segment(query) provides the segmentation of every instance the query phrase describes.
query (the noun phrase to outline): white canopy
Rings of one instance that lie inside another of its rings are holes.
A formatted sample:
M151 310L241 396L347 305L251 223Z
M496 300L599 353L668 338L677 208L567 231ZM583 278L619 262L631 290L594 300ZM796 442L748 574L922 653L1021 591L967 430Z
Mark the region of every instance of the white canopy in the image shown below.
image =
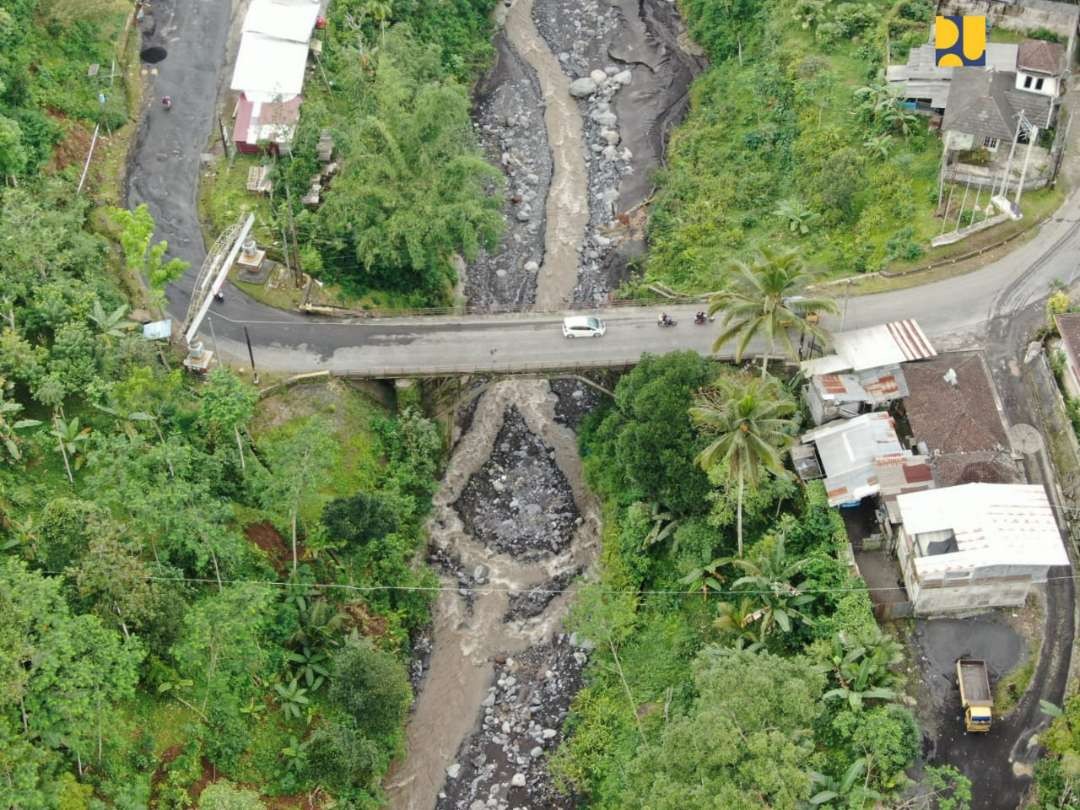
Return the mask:
M242 31L258 33L279 39L308 44L319 12L319 0L253 0L245 17Z
M301 42L288 41L253 32L245 32L242 37L230 89L244 92L249 99L256 102L287 101L302 92L309 46L307 41Z

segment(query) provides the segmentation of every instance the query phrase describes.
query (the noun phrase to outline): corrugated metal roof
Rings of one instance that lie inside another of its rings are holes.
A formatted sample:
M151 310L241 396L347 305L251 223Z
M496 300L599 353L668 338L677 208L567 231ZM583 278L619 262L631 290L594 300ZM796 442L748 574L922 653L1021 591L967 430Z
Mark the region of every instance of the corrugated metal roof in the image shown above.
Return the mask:
M303 88L308 50L308 44L283 40L255 32L245 32L242 37L230 89L243 91L251 102L280 100L287 101L300 94Z
M1065 565L1069 563L1048 498L1042 486L974 483L957 486L898 495L897 504L905 530L909 536L951 530L956 536L957 552L918 557L915 565L921 575L999 565L1030 567Z
M892 457L903 457L905 453L896 434L891 417L885 413L877 412L862 415L849 420L834 422L803 434L802 442L815 444L826 476L825 485L831 505L856 501L878 492L878 479L875 468L875 461Z
M808 376L851 369L856 371L876 368L937 356L936 351L916 320L908 319L840 333L833 336L834 354L803 362L802 369Z

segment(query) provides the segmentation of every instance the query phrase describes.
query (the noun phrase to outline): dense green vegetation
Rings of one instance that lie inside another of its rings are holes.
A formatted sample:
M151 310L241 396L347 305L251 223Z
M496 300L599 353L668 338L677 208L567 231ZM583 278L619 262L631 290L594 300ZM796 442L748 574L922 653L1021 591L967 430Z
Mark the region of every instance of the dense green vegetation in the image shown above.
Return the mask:
M618 382L614 404L588 418L580 438L589 481L605 501L605 533L599 582L585 586L572 613L572 627L596 644L586 688L576 697L568 726L571 734L552 764L563 786L585 795L588 807L717 808L797 808L810 801L824 807L865 807L900 794L908 783L904 772L918 754L919 734L913 715L900 703L899 645L876 626L865 587L841 559L848 543L839 515L829 507L820 484L803 489L768 461L768 450L757 448L762 467L741 499L732 466L741 463L723 436L749 433L779 454L797 426L776 403L790 399L775 380L760 381L687 352L647 358ZM946 797L956 797L961 808L967 786L951 772L936 773ZM740 556L735 525L741 501L746 548ZM752 403L772 403L765 412Z
M72 194L77 177L48 163L62 115L97 121L99 82L85 77L90 60L107 65L127 3L43 1L6 3L0 11L0 154L10 162L0 192L0 608L7 619L0 624L0 806L24 808L261 808L270 797L319 791L346 807L374 807L380 802L380 779L400 746L404 716L411 697L404 664L412 631L429 620L426 591L367 591L365 585L390 581L411 586L432 584L432 574L414 563L442 452L440 431L414 409L390 417L344 386L328 385L291 390L262 400L248 383L220 368L199 384L183 376L169 347L145 340L132 322L121 279L141 275L150 283L149 307L161 306L161 288L183 270L152 237L154 224L145 208L124 211L102 207L91 228L94 201ZM106 100L104 123L113 128L127 119L122 102Z
M128 120L127 100L122 80L110 86L109 67L116 50L116 40L132 5L125 0L8 0L0 6L0 180L32 176L51 158L54 147L65 135L64 119L82 120L116 129ZM103 66L97 77L87 76L91 63Z
M729 259L747 256L764 245L795 246L813 268L846 273L874 270L893 259L916 259L928 239L940 230L931 216L936 198L940 139L926 132L925 122L902 109L881 85L885 42L890 41L892 61L904 60L911 44L924 41L934 4L925 0L871 0L867 2L752 0L685 0L682 5L693 37L705 48L714 63L693 85L690 116L672 138L667 166L658 176L659 190L649 225L651 247L644 278L685 290L718 290Z
M473 257L480 246L493 246L502 226L500 197L501 175L481 157L471 129L467 83L488 60L492 0L459 0L453 4L420 0L392 5L368 0L345 0L331 4L322 63L328 84L310 81L293 156L279 165L279 177L289 185L291 198L278 202L294 207L304 269L370 301L418 306L448 303L456 278L451 262L453 254ZM299 202L318 166L314 149L323 128L334 134L342 167L317 211L303 211Z

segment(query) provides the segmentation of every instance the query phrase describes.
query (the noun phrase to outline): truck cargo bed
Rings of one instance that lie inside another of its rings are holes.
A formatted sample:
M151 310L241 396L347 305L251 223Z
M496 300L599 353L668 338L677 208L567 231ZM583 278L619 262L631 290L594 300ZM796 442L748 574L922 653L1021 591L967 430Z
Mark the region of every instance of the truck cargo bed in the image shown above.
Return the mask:
M959 661L958 665L962 694L964 699L969 705L981 703L989 703L992 699L985 664L981 661Z

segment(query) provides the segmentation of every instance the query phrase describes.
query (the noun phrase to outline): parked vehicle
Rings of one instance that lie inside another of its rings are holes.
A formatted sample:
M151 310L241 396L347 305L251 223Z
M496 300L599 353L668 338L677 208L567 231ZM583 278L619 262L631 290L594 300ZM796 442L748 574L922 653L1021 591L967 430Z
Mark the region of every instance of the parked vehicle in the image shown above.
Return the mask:
M964 717L965 728L967 732L985 733L990 730L992 722L992 709L993 701L989 683L988 673L985 661L977 659L958 659L956 663L957 677Z
M606 324L598 318L590 316L573 316L564 318L562 328L563 335L567 338L586 337L602 337L606 331Z

